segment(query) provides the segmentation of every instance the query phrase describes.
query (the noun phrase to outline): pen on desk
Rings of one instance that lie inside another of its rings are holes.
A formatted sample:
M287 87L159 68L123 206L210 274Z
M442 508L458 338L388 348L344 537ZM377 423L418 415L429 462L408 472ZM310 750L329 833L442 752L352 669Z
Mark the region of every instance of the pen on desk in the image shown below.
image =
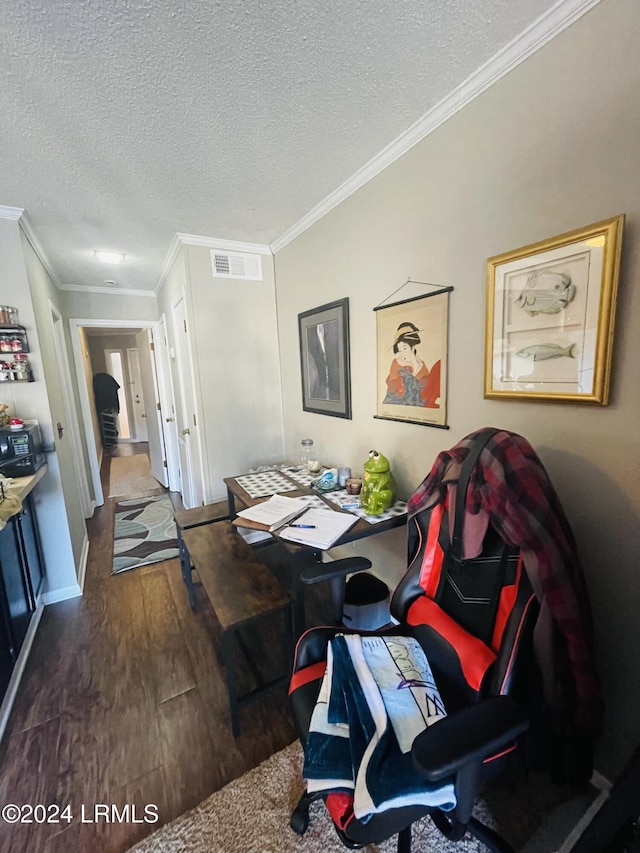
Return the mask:
M290 527L295 528L315 529L316 525L306 524L291 524Z

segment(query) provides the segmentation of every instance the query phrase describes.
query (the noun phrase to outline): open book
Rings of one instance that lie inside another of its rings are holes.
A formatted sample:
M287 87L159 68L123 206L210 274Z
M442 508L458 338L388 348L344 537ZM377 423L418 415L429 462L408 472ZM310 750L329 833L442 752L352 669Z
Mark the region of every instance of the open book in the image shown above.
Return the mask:
M283 539L323 550L330 548L345 532L358 522L358 516L347 513L314 509L310 509L299 518L295 520L303 526L299 527L292 527L288 526L279 531L279 536Z
M260 530L272 531L288 523L305 511L308 505L304 500L277 495L273 495L269 499L254 506L240 511L233 523L239 527L247 527Z

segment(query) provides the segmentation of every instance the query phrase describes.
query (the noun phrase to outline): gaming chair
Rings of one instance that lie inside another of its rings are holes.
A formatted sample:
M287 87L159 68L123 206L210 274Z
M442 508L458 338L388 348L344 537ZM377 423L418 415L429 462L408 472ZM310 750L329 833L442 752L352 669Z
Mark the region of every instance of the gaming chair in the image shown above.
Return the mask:
M399 624L385 628L386 634L413 636L424 650L448 715L416 737L411 752L413 765L429 783L452 781L457 802L451 811L416 805L385 810L362 820L354 816L350 792L334 791L303 795L291 818L291 829L302 835L308 826L310 802L322 796L343 844L354 849L398 835L398 853L410 852L412 823L428 814L449 841L460 841L468 830L494 852L512 851L507 842L472 816L473 805L485 782L504 767L506 756L530 737L531 708L539 703L540 679L531 641L539 605L524 567L521 549L505 542L491 522L478 529L478 518L468 515L467 489L470 478L479 476L476 465L482 452L499 430L485 429L473 434L462 465L453 466L454 476L443 476L437 499L408 519L408 570L393 594L390 611ZM297 643L289 694L302 746L307 744L310 722L324 674L328 643L337 633L348 634L348 629L321 627L308 630ZM473 536L480 541L474 557L464 559ZM335 572L335 566L328 565L327 572Z

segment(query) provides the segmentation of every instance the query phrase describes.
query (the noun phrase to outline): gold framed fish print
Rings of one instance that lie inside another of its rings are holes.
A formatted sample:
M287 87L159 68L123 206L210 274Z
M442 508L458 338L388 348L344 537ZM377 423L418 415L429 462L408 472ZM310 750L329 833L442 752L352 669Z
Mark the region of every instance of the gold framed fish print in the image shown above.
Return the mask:
M619 216L487 259L488 269L485 358L485 398L554 401L608 405L613 337L624 215Z

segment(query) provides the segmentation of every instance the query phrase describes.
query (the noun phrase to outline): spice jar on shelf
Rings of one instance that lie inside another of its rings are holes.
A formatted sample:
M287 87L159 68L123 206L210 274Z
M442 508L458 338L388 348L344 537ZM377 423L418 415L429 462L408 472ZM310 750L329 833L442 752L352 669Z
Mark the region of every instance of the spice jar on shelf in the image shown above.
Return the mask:
M21 353L23 350L23 341L19 336L15 336L10 339L11 352L16 353Z
M12 351L11 344L11 340L10 336L6 335L0 335L0 353L11 353Z
M0 306L0 325L18 325L19 322L18 317L18 311L16 308L9 306Z
M13 379L21 381L26 381L30 379L30 367L28 359L25 354L17 354L14 359L12 367L13 369Z
M16 358L12 365L13 371L13 378L18 381L25 381L29 379L30 375L30 370L28 360L24 358Z

